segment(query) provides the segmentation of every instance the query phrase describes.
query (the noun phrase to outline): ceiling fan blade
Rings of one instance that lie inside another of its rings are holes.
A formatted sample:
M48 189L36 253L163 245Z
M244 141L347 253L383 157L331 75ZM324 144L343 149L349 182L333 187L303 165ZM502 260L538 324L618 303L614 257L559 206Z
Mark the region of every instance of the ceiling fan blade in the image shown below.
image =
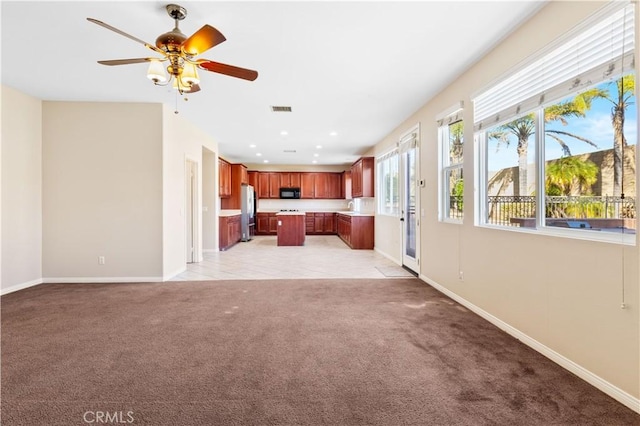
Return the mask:
M144 45L148 48L164 55L165 53L164 51L158 48L154 45L152 45L127 33L101 21L97 20L93 18L87 18L87 20L98 25L108 29L119 34Z
M133 58L131 59L124 59L110 60L106 60L96 61L101 64L110 66L131 64L142 63L147 62L153 60L161 60L157 58Z
M203 59L198 61L197 62L198 66L202 69L231 76L234 77L243 79L253 81L258 77L258 72L256 71L238 67Z
M201 28L182 43L182 51L189 55L195 56L201 54L211 48L225 41L227 39L218 30L213 27L208 25L205 25Z

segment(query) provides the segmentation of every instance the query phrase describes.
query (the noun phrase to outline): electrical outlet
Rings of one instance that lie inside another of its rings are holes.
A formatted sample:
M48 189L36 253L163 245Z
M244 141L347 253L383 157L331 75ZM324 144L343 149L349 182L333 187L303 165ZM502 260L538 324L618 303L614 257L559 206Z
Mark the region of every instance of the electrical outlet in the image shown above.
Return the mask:
M99 265L105 265L105 258L104 256L100 256L99 255L98 260Z
M464 275L463 271L459 271L459 279L460 281L464 281Z

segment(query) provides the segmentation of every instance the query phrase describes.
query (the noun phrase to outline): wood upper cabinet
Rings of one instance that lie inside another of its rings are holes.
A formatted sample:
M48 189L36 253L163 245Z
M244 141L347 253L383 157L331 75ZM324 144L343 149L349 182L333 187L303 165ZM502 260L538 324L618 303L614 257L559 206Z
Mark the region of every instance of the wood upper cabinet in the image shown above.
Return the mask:
M218 159L219 175L219 198L226 198L231 196L231 178L232 180L231 171L231 164L225 160L221 158Z
M342 178L341 173L327 173L326 184L326 188L327 198L332 199L339 199L344 198L342 194Z
M241 209L241 185L248 182L248 175L246 166L242 164L230 164L231 174L231 193L228 197L221 199L221 209Z
M301 192L301 198L309 199L316 198L315 191L315 181L316 173L301 173L301 186L300 184Z
M279 173L275 172L258 172L258 183L257 188L258 198L266 199L271 198L279 198L280 178Z
M274 172L269 172L269 188L270 198L276 198L276 199L280 198L280 173Z
M291 188L299 188L301 185L301 173L297 172L280 172L280 187Z
M301 188L301 198L306 199L344 199L344 194L342 173L329 172L249 172L249 185L253 180L258 197L262 199L276 199L280 198L280 188Z
M257 191L258 189L258 172L256 171L248 171L247 174L248 184L254 187L254 190Z
M352 196L353 198L364 197L374 197L374 157L362 157L351 166L351 182Z
M264 199L266 198L270 198L269 173L259 172L257 178L258 182L256 190L257 192L258 198Z
M351 171L344 171L342 174L341 198L347 199L351 199L352 197L352 184Z

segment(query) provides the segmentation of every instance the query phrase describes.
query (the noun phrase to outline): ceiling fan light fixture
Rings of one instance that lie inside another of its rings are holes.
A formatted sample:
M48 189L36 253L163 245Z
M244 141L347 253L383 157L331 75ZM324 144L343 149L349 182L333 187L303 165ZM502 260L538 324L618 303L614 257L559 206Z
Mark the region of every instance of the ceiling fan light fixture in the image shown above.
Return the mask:
M185 62L183 70L181 76L182 81L187 85L190 86L193 84L199 84L200 80L195 65L189 62Z
M161 62L157 60L151 60L149 66L147 73L147 78L148 78L155 83L163 83L167 81L167 77L163 66Z

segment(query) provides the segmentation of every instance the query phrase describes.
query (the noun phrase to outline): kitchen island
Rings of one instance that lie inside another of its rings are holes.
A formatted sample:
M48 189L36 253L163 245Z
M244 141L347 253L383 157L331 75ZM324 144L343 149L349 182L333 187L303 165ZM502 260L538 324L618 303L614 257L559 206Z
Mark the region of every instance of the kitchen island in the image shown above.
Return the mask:
M296 211L288 211L284 212L276 213L277 223L277 246L300 246L304 245L305 239L305 213Z

